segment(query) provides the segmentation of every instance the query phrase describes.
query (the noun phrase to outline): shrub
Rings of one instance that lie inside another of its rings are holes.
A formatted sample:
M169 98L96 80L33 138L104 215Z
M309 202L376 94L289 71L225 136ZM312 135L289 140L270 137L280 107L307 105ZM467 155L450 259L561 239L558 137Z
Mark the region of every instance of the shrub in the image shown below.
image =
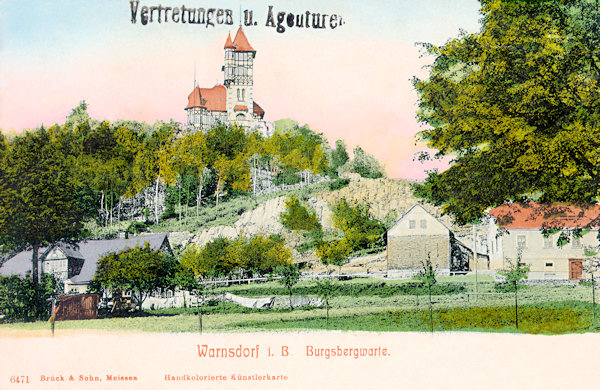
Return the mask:
M277 187L283 184L287 185L291 185L299 183L301 181L301 177L296 174L297 170L285 169L285 170L277 174L273 181L273 182Z
M235 270L241 270L245 275L264 274L271 272L276 267L289 264L291 257L291 251L284 246L284 239L279 235L273 235L266 237L258 235L250 239L240 237L234 240L223 238L218 238L208 243L201 249L193 244L184 253L181 260L182 267L189 269L197 276L227 276L233 274Z
M343 188L347 186L350 182L350 180L346 178L340 178L336 180L329 183L329 189L332 191L338 190Z
M29 273L24 279L16 275L8 277L0 276L0 312L4 315L6 320L18 320L25 321L30 320L36 317L43 319L47 319L50 313L51 305L49 298L53 296L60 288L59 284L53 276L49 274L42 274L36 292Z
M291 195L289 199L285 201L286 212L281 213L281 220L283 225L290 230L305 230L309 231L322 228L317 218L315 213L310 213L304 205L303 206L295 195Z

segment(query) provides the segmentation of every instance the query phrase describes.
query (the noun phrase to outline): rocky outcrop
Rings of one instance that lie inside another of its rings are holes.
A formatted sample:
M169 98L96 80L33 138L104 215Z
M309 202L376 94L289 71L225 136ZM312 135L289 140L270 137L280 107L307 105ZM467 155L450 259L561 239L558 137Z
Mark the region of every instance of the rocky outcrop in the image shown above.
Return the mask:
M347 174L351 180L349 185L339 190L319 193L317 197L332 205L343 198L352 204L369 204L372 216L380 220L385 218L391 211L395 211L397 217L399 217L417 203L421 203L425 209L448 225L452 225L452 221L450 217L441 215L441 210L437 207L424 203L422 199L417 198L413 195L411 187L411 182L401 179L391 179L387 178L373 179L363 178L356 174Z
M286 198L282 196L268 201L258 206L256 209L245 212L240 217L232 226L218 226L204 230L197 234L191 239L191 243L201 246L217 238L224 238L233 239L241 235L248 237L261 233L267 235L280 233L283 227L280 221L280 215L285 209L285 205L284 201Z

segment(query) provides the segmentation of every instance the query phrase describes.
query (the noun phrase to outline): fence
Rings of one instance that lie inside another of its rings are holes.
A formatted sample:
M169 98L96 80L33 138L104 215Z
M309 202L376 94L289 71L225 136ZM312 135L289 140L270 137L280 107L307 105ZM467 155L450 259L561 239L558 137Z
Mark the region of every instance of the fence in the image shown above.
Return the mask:
M61 296L56 313L55 319L58 321L69 320L75 320L96 319L98 312L99 294L83 294L79 295Z

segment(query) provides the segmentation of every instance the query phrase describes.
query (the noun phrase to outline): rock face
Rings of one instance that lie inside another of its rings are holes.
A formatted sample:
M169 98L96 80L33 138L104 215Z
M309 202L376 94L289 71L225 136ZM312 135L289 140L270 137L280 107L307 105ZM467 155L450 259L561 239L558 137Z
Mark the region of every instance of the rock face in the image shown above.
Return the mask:
M410 182L402 179L393 179L385 178L375 179L363 178L356 174L351 174L351 181L348 186L336 191L319 193L318 197L331 205L333 205L343 198L352 204L366 204L370 205L370 211L373 217L381 220L387 216L392 210L395 211L398 218L404 213L417 203L421 203L425 209L440 219L449 226L453 223L449 216L441 216L441 210L429 204L423 204L423 201L413 195Z
M285 209L285 205L284 201L286 198L282 196L268 201L260 205L255 209L242 214L239 220L234 223L233 226L218 226L204 230L197 234L192 238L191 243L201 246L217 238L224 238L233 239L241 235L248 237L261 233L267 235L280 233L283 227L279 219L281 214Z
M188 231L174 231L168 233L168 238L172 248L184 248L189 243L191 238L192 238L192 234Z
M331 208L327 202L321 199L317 198L310 198L307 202L309 206L313 208L319 221L325 229L334 228L331 221L332 213Z

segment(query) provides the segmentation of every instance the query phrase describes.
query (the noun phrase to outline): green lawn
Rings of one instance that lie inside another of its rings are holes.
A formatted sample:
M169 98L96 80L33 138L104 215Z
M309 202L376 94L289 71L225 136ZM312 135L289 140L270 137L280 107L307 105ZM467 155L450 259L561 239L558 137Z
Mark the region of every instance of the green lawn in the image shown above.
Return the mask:
M430 318L428 308L416 309L399 309L392 307L363 307L354 309L331 309L329 326L326 325L325 309L299 310L249 310L244 313L219 313L215 311L203 315L203 332L240 332L274 330L343 330L384 332L389 331L430 331ZM519 330L514 327L514 308L505 306L494 307L446 308L434 309L432 315L434 331L473 331L518 332L538 334L557 334L590 331L597 331L592 325L591 304L575 301L568 302L550 302L541 306L527 305L519 308ZM56 333L64 330L83 329L109 331L162 332L199 332L199 317L192 313L170 315L159 313L145 317L113 318L93 320L56 322ZM12 331L49 330L50 325L46 322L40 321L35 323L25 323L5 324L0 326L0 334Z

